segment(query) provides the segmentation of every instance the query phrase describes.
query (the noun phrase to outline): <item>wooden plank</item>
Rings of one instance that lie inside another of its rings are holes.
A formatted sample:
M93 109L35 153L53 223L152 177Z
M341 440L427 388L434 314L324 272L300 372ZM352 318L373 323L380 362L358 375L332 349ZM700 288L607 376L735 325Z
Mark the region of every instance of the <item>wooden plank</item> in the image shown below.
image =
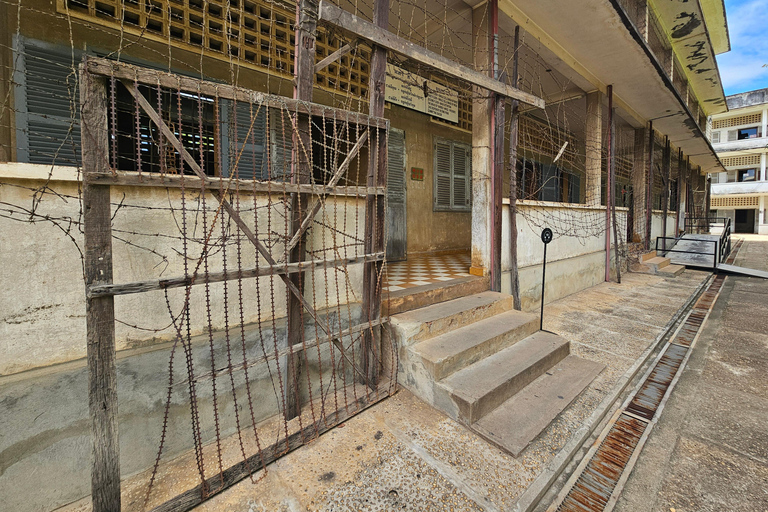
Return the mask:
M302 0L296 4L298 22L296 30L294 98L311 103L315 76L314 70L317 23L317 0ZM299 151L300 148L312 148L310 120L307 116L300 116L293 134L293 151L292 160L293 170L292 183L307 183L312 173L312 165L307 151ZM292 351L285 362L286 371L284 373L285 404L284 417L289 420L299 415L301 410L301 393L299 382L302 371L302 357ZM300 295L290 295L287 310L288 323L287 332L287 343L289 347L294 347L302 344L304 333L301 301L304 291L305 277L302 273L290 274L291 285L297 289ZM297 240L287 252L289 263L298 262L304 260L306 238L301 230L302 216L308 207L306 195L295 193L290 197L290 235Z
M319 62L315 64L314 69L315 74L320 71L338 59L354 50L358 44L358 40L353 42L345 45L340 48L323 59Z
M94 74L110 77L153 87L161 87L197 95L198 94L277 108L299 113L321 116L335 116L338 121L385 129L389 128L389 121L382 118L372 118L367 115L337 108L264 93L242 88L144 68L96 57L87 57L86 64L88 71Z
M650 251L651 228L652 216L652 196L653 174L653 160L655 141L653 125L652 119L649 123L649 137L648 162L646 176L645 213L646 213L645 240L645 250Z
M379 117L384 115L387 48L376 44L372 49L372 57L369 78L369 115ZM385 198L381 196L367 196L366 201L364 242L366 251L380 252L385 250L384 243ZM372 322L378 320L381 314L381 288L382 262L371 262L365 264L363 278L363 314ZM387 134L379 130L370 142L367 176L367 186L385 186L386 176L388 165L388 157ZM369 386L375 386L379 379L379 367L381 348L381 330L377 329L372 332L365 332L362 346L358 357L367 377ZM373 8L373 20L375 25L370 26L379 30L386 29L389 24L389 0L375 0Z
M208 274L207 281L211 283L265 276L298 273L321 267L326 268L362 263L369 261L382 261L384 257L384 251L376 254L330 260L323 260L319 259L286 264L281 262L275 266L268 265L236 271L222 272L213 272ZM132 282L120 284L102 284L88 287L86 295L90 298L131 294L182 287L205 283L196 276L178 276L170 278Z
M517 198L517 153L519 134L519 101L512 99L509 144L510 188L509 203L510 257L511 289L514 309L521 310L521 304L517 248L518 233L516 219L517 210L516 206ZM520 28L516 25L514 35L513 49L512 80L513 86L517 85L519 77Z
M317 435L321 435L371 406L388 397L390 393L380 392L375 392L360 398L351 404L349 408L342 408L290 435L284 440L280 440L264 448L260 454L258 453L228 468L220 475L216 475L207 479L205 485L209 492L205 500L223 491L286 454L304 445L304 439L312 439ZM204 502L203 493L204 488L201 484L152 509L151 512L185 512Z
M86 298L87 359L92 450L91 484L92 506L94 512L120 511L121 507L118 424L117 417L118 409L117 380L115 360L115 325L113 296ZM84 266L86 287L111 283L113 278L110 187L91 183L88 178L92 172L108 172L109 164L106 79L88 74L81 64L80 71L80 91L83 169L84 175L83 199L84 231Z
M358 154L363 145L368 138L368 131L365 131L350 151L345 159L334 174L328 184L329 188L335 186L341 178L347 171L352 161ZM296 232L288 243L287 248L288 251L292 250L299 242L301 238L312 223L313 219L325 202L321 196L312 206Z
M373 23L368 22L324 0L320 4L320 19L338 27L352 34L373 44L398 53L421 64L431 67L441 72L509 98L516 99L524 103L543 109L545 105L544 100L471 69L415 44L388 31L387 26L378 26Z
M286 194L295 193L349 197L363 197L367 195L385 195L385 187L343 186L336 186L305 184L297 184L275 181L257 181L244 179L229 178L223 179L230 189L238 189L240 194L257 193ZM90 182L94 184L119 186L148 187L182 188L181 176L174 174L144 173L140 174L132 171L116 171L116 173L108 172L93 172L89 177ZM204 186L209 189L218 188L221 184L221 178L206 176L205 180L197 176L184 176L183 187L189 189L200 188Z

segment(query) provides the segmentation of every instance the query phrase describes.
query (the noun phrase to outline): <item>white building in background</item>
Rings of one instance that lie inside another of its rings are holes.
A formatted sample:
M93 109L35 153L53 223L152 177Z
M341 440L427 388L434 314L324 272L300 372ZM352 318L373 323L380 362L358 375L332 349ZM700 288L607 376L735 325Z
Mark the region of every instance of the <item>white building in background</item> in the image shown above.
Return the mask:
M768 153L768 89L760 89L726 97L729 112L711 116L710 140L727 171L712 174L711 197L711 206L712 216L725 217L730 218L736 232L768 234L768 176L766 172L766 161Z

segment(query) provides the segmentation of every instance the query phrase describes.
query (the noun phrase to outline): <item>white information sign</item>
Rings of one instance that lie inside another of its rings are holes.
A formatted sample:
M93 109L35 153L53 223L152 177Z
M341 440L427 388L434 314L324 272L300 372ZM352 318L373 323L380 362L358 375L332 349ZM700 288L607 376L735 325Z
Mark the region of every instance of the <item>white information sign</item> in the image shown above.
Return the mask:
M458 122L458 92L431 80L426 79L391 64L387 64L385 100L426 114L453 122Z

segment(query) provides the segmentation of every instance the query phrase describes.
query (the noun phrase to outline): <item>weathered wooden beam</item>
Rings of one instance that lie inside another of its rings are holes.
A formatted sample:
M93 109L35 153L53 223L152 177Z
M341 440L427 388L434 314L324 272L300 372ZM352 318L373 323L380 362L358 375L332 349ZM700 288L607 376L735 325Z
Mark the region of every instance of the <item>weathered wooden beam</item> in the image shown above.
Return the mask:
M343 186L335 186L311 184L298 184L276 181L257 181L245 179L223 178L229 189L236 189L241 194L255 193L276 194L274 195L297 193L320 196L363 197L367 195L385 195L385 187ZM214 189L221 185L222 178L207 176L204 180L197 176L184 175L183 183L180 175L152 173L139 173L132 171L116 171L115 173L109 172L96 172L89 175L89 180L93 184L119 186L142 187L184 188L189 189L200 188L204 185L206 189Z
M296 5L297 16L295 58L294 97L299 100L308 102L312 101L315 74L314 69L318 9L317 0L300 0ZM293 132L292 183L300 184L309 182L312 171L311 161L306 151L300 151L301 148L312 148L310 120L307 116L300 116ZM299 382L303 370L302 365L303 360L298 353L292 352L286 359L284 376L285 402L284 419L289 420L299 415L301 410L301 394ZM302 301L305 285L305 276L299 272L288 276L292 286L297 289L299 294L289 296L287 308L288 323L287 330L287 343L289 347L299 346L303 343L304 329L302 314ZM306 238L301 230L302 218L307 207L306 195L295 193L290 197L290 234L296 240L291 248L286 251L288 264L304 260Z
M117 417L118 409L115 334L114 300L112 296L86 298L87 357L92 451L91 483L92 507L94 512L120 511L121 507L118 425ZM80 92L83 171L84 175L83 204L85 249L84 253L85 289L93 286L110 284L113 279L110 187L91 183L89 178L92 173L109 171L109 164L106 79L86 73L85 66L80 66Z
M326 1L320 1L320 20L336 26L379 47L396 52L422 64L438 70L443 73L496 93L543 109L545 105L544 100L453 61L413 43L388 31L386 27L377 25L366 21Z
M509 143L509 155L510 177L509 207L510 253L511 293L515 310L521 310L521 303L517 249L518 233L516 220L517 216L516 202L517 198L517 153L519 134L519 101L512 99L511 112ZM519 79L519 71L520 29L517 25L514 33L512 73L512 84L516 86Z
M328 186L332 187L336 185L341 178L347 171L352 161L358 154L363 145L368 138L368 131L365 131L356 143L351 149L347 156L329 181ZM287 250L290 251L298 244L301 238L312 223L313 219L325 202L321 196L312 206L299 227L287 245Z
M369 79L369 116L382 117L384 112L387 48L381 45L373 45ZM384 232L385 196L368 196L366 199L364 244L366 253L384 251ZM363 277L363 314L371 321L378 320L381 314L382 274L382 262L377 262L365 263ZM375 138L370 140L367 176L367 186L382 186L386 184L388 137L382 131L378 131ZM360 363L364 370L369 386L375 386L379 379L378 356L381 350L381 330L377 329L365 333L361 350L358 355ZM377 30L385 30L389 23L389 0L375 0L373 8L373 24L368 25Z
M314 268L333 268L372 261L382 261L384 257L384 252L374 254L330 260L319 259L286 264L282 263L226 272L210 272L207 277L207 282L212 283L266 276L299 273L306 272ZM196 285L205 283L197 276L179 276L170 278L132 282L119 284L106 284L94 285L87 288L86 295L90 298L140 293L149 291L169 289Z
M354 50L357 46L359 42L356 40L349 44L346 44L314 65L314 72L316 73L320 71L338 59Z
M372 118L367 115L337 108L294 99L271 95L229 85L216 83L144 68L96 57L89 57L86 62L87 70L94 74L110 77L153 87L160 87L196 95L201 95L284 109L293 112L329 117L335 117L336 121L388 129L389 121L382 118Z

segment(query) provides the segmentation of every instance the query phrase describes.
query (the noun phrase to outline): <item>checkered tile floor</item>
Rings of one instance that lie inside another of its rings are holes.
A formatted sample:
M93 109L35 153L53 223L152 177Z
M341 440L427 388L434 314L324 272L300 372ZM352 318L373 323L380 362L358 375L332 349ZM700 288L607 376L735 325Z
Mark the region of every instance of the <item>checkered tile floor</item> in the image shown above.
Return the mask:
M409 288L444 282L470 276L468 272L471 263L470 252L441 255L426 255L410 257L406 261L387 264L387 280L384 290L392 292Z

